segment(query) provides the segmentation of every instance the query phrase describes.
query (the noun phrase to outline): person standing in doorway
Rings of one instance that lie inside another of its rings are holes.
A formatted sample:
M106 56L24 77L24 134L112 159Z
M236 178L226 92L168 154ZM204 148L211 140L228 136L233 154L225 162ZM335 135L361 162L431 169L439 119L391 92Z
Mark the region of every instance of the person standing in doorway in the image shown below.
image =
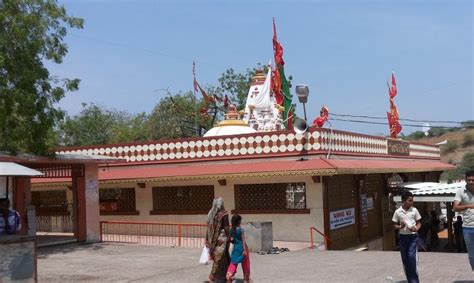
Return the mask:
M418 268L417 269L418 262L417 248L418 240L417 232L421 227L421 216L417 209L413 205L413 196L411 192L403 192L401 196L403 205L395 211L392 220L394 223L394 229L399 230L399 244L402 261L406 277L409 283L419 283Z
M472 271L474 272L474 170L466 172L465 178L466 184L465 188L460 188L456 193L454 200L453 210L457 212L461 212L463 215L463 222L462 226L464 238Z

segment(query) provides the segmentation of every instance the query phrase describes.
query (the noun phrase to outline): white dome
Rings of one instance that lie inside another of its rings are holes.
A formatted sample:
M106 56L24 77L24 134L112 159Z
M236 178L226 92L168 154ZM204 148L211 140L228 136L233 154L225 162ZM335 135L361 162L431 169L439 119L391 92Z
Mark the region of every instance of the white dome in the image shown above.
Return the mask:
M211 129L204 134L204 137L224 136L231 135L238 135L242 134L255 133L256 131L252 128L247 125L231 125L219 126L219 125Z

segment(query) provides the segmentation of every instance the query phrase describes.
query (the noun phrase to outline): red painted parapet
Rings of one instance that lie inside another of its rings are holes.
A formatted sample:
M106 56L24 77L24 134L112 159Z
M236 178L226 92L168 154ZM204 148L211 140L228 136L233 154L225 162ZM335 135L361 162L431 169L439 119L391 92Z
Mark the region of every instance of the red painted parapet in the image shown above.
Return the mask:
M122 158L128 163L166 163L196 161L225 160L248 158L298 156L302 153L313 154L328 154L326 153L345 155L383 157L390 156L402 158L440 159L439 146L433 145L416 143L376 136L367 135L323 128L310 128L305 134L297 134L291 131L262 132L230 136L204 137L131 143L61 148L56 149L57 154L99 155Z
M196 247L204 247L207 224L185 223L171 223L149 222L115 221L100 221L100 241L105 242L113 242L132 243L146 245L169 246Z

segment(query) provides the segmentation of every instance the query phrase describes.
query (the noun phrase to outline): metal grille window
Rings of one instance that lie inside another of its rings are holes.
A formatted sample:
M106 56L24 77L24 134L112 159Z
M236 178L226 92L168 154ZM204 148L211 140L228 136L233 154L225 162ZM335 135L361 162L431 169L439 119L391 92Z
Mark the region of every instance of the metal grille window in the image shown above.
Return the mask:
M211 184L210 186L183 186L161 187L155 187L152 189L153 201L153 210L150 214L206 214L209 210L211 208L214 197L214 188Z
M135 188L106 188L104 189L99 189L99 198L100 210L102 214L109 212L136 212Z
M68 233L73 232L73 206L67 200L67 190L49 190L45 191L31 191L32 201L36 208L36 231L45 232L66 232Z
M235 189L236 209L241 210L271 210L306 209L306 187L305 183L273 183L269 184L250 184L236 185Z
M45 191L33 191L31 192L31 196L32 198L31 203L38 206L41 205L52 205L67 204L67 197L66 190L49 190Z

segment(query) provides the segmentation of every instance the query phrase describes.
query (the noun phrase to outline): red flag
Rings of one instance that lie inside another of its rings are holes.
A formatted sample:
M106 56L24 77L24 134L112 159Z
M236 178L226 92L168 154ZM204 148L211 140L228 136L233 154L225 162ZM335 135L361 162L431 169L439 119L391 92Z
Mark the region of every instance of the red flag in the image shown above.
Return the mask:
M204 99L206 105L211 102L211 98L210 98L202 87L201 87L197 81L196 79L195 81L195 85L197 88L201 93Z
M229 96L225 95L224 100L223 104L224 102L224 108L227 109L229 105L229 102L228 97Z
M195 71L195 63L193 60L193 71L192 69L193 75L193 81L194 91L200 91L205 101L206 106L211 100L212 102L214 98L210 98L204 90L199 84L196 78Z
M279 42L278 43L276 29L275 18L273 18L273 33L274 31L273 40L273 45L274 51L275 61L277 65L277 70L280 65L284 65L283 57L283 49Z
M387 112L387 116L389 125L390 134L392 138L397 138L397 135L401 132L402 128L401 124L399 122L399 114L397 108L395 104L394 99L397 94L396 80L395 79L394 73L392 73L392 80L391 85L387 84L389 91L390 112Z
M394 73L392 73L392 83L390 89L389 87L389 92L390 98L394 98L397 94L396 80L395 79Z
M281 105L283 102L283 95L281 89L281 80L280 73L278 69L276 69L272 71L272 88L275 99L277 104Z
M272 88L275 99L277 104L282 105L283 103L283 99L282 86L281 77L279 69L280 66L284 65L283 57L283 49L280 43L278 42L277 37L276 29L275 18L273 18L273 43L274 55L276 66L274 70L272 70Z

